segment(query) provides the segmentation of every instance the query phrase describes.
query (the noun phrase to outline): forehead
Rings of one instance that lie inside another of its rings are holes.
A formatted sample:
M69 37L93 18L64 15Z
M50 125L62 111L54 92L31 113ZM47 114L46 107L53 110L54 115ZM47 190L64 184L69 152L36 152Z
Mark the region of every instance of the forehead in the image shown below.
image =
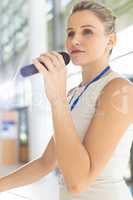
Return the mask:
M100 19L91 11L87 10L83 10L85 11L78 11L71 15L68 20L67 27L68 28L74 28L72 29L80 27L84 25L90 25L95 26L96 29L100 29L103 30L104 28L104 26Z

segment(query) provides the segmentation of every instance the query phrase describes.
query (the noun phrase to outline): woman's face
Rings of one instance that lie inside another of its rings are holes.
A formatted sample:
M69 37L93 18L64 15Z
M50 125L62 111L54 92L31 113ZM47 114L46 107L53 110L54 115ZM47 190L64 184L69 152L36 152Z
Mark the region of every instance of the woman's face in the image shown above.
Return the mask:
M105 30L104 25L94 13L90 11L86 10L82 11L78 11L76 12L71 16L70 16L68 21L67 30L66 46L67 50L70 55L72 61L75 65L86 66L96 61L105 57L107 58L106 48L109 40L108 36L105 34Z

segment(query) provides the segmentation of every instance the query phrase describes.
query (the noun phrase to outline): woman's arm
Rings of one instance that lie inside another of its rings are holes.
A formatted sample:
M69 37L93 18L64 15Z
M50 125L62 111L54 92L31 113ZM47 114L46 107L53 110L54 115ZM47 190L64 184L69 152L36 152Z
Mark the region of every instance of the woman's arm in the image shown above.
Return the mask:
M102 93L99 98L99 102L92 120L85 135L83 143L81 142L76 129L73 122L71 114L68 107L67 102L60 101L56 101L55 105L52 103L52 112L54 128L56 146L57 154L57 158L59 165L61 171L65 179L66 184L70 192L76 194L86 190L92 183L94 183L98 175L100 174L111 157L115 149L128 126L133 122L133 108L132 104L133 100L133 85L131 85L126 81L120 78L111 81L104 89Z
M42 155L37 159L32 161L21 167L15 171L8 175L1 178L0 181L0 192L1 192L14 188L19 187L30 184L40 179L45 176L55 168L57 163L56 162L55 145L53 137L52 137L47 147L47 148Z

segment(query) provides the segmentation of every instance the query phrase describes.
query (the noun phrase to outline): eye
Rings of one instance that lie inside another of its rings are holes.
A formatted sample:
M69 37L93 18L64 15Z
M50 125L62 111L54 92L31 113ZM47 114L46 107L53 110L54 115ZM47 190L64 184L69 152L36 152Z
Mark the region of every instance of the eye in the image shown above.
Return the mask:
M73 37L75 33L72 31L71 31L66 35L69 37Z
M92 30L88 29L84 29L83 31L83 35L92 35L93 34Z

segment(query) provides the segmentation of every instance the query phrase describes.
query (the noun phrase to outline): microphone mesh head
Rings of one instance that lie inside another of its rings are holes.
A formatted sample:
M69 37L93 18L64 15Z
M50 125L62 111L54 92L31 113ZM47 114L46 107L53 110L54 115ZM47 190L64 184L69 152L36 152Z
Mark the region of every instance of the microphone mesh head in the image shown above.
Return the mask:
M64 52L58 52L63 56L64 62L65 60L65 65L69 64L70 60L70 57L68 53Z

